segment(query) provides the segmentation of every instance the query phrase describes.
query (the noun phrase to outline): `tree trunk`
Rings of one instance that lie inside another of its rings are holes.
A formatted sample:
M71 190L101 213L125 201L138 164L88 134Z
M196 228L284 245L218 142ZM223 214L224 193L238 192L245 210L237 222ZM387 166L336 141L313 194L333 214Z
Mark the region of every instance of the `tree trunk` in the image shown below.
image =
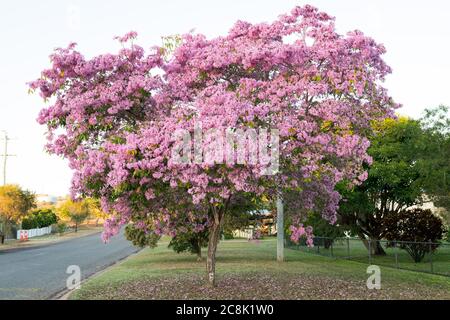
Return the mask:
M75 223L75 233L77 233L78 229L78 223Z
M380 242L381 241L373 240L375 239L370 239L370 246L371 254L374 255L382 256L386 255L386 253L383 248ZM360 235L359 236L360 238L367 250L369 250L369 242L364 236Z
M360 233L358 233L358 237L359 237L366 248L368 251L369 249L369 245L367 240L364 234Z
M207 257L206 266L209 284L213 287L216 285L215 272L216 253L217 247L220 237L221 225L223 221L223 212L217 211L214 214L214 218L212 226L210 228Z
M194 242L192 243L194 250L194 252L197 256L197 261L201 261L202 259L201 247L201 243L200 240L194 240Z
M386 253L383 248L380 242L381 241L372 240L372 242L373 254L376 255L382 256L386 255Z

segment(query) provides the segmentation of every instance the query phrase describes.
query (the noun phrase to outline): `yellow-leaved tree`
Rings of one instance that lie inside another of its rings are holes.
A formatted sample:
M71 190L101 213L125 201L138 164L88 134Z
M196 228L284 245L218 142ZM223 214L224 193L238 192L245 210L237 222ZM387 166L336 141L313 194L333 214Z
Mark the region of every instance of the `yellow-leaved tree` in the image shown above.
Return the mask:
M85 221L91 214L91 210L89 202L85 200L75 201L69 198L60 205L57 209L57 213L60 218L70 220L75 226L75 232L77 232L79 225Z
M3 235L7 235L11 233L11 227L15 224L20 223L22 219L26 217L30 209L36 207L35 198L35 194L29 191L21 189L18 185L5 185L0 187L0 221L2 226L0 232Z

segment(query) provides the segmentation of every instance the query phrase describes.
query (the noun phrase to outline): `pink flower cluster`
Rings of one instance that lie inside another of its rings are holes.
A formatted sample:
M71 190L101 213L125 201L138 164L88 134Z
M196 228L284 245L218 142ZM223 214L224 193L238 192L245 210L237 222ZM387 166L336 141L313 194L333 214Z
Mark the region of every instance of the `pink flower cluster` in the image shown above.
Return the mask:
M313 238L314 239L312 227L309 226L305 228L301 223L300 225L296 226L294 225L290 226L291 236L290 238L293 242L298 243L300 238L304 237L305 239L306 237L306 244L309 248L314 246Z

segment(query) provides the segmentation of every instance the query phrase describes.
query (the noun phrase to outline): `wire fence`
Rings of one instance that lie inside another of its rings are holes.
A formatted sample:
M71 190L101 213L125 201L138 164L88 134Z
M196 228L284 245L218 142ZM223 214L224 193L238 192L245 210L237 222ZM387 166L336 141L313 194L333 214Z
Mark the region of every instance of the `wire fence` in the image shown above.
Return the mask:
M346 259L370 264L415 271L442 275L450 277L450 243L443 242L439 243L427 242L409 242L401 241L369 240L363 241L358 238L338 238L314 237L314 247L308 247L304 241L301 241L297 244L287 239L286 244L287 248L329 257L335 259Z

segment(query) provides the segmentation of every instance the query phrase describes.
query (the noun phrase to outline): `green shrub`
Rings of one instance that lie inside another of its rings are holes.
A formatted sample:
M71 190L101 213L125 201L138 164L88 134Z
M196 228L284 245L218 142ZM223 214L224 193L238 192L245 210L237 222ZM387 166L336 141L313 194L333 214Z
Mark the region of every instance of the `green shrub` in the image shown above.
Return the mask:
M416 263L421 262L426 254L437 249L440 241L444 237L445 229L441 218L433 214L431 210L416 208L414 209L389 213L384 220L384 227L385 229L384 236L387 240L391 241L390 245L394 245L395 241L400 241L398 245L400 248L406 250Z
M25 230L48 227L58 222L58 219L56 215L52 210L48 209L40 209L31 212L22 222L22 229Z
M228 232L224 231L223 234L225 240L230 240L234 239L234 236L232 232Z
M179 234L172 238L168 246L168 247L173 249L177 253L185 252L189 252L192 254L196 254L199 259L201 259L201 248L208 246L208 237L209 233L206 231L196 233L192 232L183 234Z
M65 232L67 228L67 224L61 221L57 223L57 232L61 235Z

